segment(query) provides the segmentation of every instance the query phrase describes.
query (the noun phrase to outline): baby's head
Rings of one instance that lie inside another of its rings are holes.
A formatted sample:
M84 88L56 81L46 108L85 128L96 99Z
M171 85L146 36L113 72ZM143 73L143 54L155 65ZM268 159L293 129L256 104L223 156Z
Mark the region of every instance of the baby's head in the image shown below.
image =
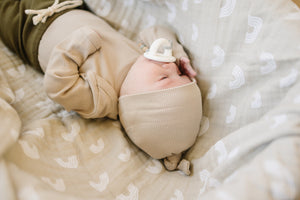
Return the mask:
M181 153L193 145L197 137L200 126L200 122L202 114L201 93L194 79L190 79L187 75L182 74L175 63L167 63L150 60L141 55L130 70L120 90L119 107L119 115L123 126L130 139L140 148L152 157L158 159L164 158L172 155Z

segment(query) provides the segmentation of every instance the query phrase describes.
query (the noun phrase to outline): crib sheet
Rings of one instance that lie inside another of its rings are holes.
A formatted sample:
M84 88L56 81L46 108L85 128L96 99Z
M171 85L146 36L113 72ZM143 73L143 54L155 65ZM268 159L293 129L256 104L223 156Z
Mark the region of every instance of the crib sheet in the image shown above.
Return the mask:
M119 122L107 119L86 120L71 112L67 112L48 98L42 88L43 76L25 64L15 55L0 43L0 172L0 199L43 200L115 199L120 200L165 200L222 199L226 200L245 199L300 199L300 193L300 33L300 10L293 1L281 0L182 0L178 1L166 0L85 0L87 6L100 17L106 20L121 33L135 41L139 31L151 26L160 24L173 29L188 52L193 65L197 72L197 81L202 93L203 115L199 136L194 146L184 156L192 162L192 176L186 176L179 172L166 171L160 161L150 158L133 145L127 137Z

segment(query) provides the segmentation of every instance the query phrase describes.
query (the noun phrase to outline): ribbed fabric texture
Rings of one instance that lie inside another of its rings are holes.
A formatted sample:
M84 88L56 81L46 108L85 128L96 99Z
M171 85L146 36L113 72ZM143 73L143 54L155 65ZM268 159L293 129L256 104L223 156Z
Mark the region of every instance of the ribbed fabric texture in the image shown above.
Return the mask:
M152 157L158 159L160 159L171 155L180 153L187 149L193 145L197 136L199 130L202 113L201 94L196 82L193 82L185 85L173 88L140 94L126 96L122 96L119 100L119 113L120 119L130 139L140 148Z

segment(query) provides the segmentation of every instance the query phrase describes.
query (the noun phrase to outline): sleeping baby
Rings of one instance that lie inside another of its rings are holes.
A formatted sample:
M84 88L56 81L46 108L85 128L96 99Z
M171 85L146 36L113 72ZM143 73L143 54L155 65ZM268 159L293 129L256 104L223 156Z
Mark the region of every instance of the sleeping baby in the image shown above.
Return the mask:
M152 27L141 32L139 36L141 40L140 46L119 33L97 16L80 8L82 1L70 1L54 2L49 0L37 1L33 7L29 0L16 1L12 0L2 0L0 4L1 14L0 27L6 27L0 33L3 42L21 57L25 61L44 72L44 88L49 97L54 101L60 104L68 111L73 110L85 118L98 118L107 117L113 119L120 119L121 123L132 142L147 154L156 159L162 159L165 166L169 171L178 169L189 175L190 163L181 155L194 144L199 130L202 113L201 94L194 78L196 75L182 46L177 42L175 34L165 28L159 27ZM11 15L18 17L11 21ZM145 48L150 46L150 49L144 53ZM14 32L13 37L6 32Z

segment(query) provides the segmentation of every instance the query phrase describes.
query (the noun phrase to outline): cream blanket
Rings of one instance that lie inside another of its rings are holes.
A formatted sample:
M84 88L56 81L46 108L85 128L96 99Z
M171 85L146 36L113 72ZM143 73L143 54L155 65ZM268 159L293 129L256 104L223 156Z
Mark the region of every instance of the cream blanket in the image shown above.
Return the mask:
M191 177L185 176L179 172L167 172L159 161L151 159L134 146L128 139L123 131L119 122L106 119L86 120L73 113L69 113L47 98L42 87L42 75L23 63L1 43L0 48L0 187L0 199L40 200L77 200L81 199L152 200L189 200L198 199L205 200L264 199L300 199L300 24L300 10L292 1L282 0L184 0L180 1L166 0L103 0L99 1L87 0L87 5L98 15L104 18L128 38L135 39L138 31L155 24L162 24L173 28L182 44L186 47L191 57L193 65L198 73L197 79L203 95L203 119L197 143L187 152L186 158L192 161L193 168Z

